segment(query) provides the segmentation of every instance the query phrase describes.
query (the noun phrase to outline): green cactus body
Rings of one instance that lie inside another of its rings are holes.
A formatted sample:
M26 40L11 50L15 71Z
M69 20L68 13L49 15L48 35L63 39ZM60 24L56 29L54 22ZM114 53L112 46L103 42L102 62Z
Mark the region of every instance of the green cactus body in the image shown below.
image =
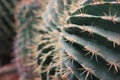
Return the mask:
M98 1L78 3L81 0L75 0L72 2L66 2L66 3L61 0L52 0L48 6L46 11L43 16L44 26L43 24L44 29L38 37L40 38L38 42L39 42L38 47L38 54L37 58L40 70L42 80L120 80L120 53L119 55L120 49L120 21L119 17L120 15L120 11L119 7L120 7L119 1L112 1L108 0L104 1Z

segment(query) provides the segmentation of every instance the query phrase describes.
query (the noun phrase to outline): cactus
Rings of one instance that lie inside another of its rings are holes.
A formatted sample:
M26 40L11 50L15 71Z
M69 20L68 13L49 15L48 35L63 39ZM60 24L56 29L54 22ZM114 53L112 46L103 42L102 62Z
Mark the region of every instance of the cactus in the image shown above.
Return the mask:
M13 61L15 62L17 69L18 67L18 72L20 75L20 79L18 80L27 80L25 79L33 80L34 76L32 72L34 66L26 66L27 62L29 61L30 57L29 55L32 53L32 49L29 48L32 47L34 43L34 41L32 40L36 30L35 30L34 26L37 22L36 18L39 18L34 15L37 13L34 13L40 9L40 6L38 0L23 0L20 2L19 3L16 8L16 17L15 15L16 23L17 27L15 28L16 30L17 35L16 36L14 40L14 51L13 56L14 54L15 58ZM32 74L33 76L32 76L28 76Z
M48 5L46 9L46 10L42 16L42 21L39 27L40 27L41 32L40 33L35 40L38 42L38 47L36 51L35 56L37 55L37 60L40 70L40 76L41 80L120 80L120 53L119 55L120 47L120 27L119 29L120 21L119 17L120 11L120 4L119 0L116 1L112 0L95 0L91 1L83 0L83 2L80 0L75 0L71 1L67 0L51 0Z
M41 7L35 4L37 0L33 1L34 0L28 0L24 1L21 1L17 7L16 12L17 10L16 15L17 13L16 18L16 23L18 27L16 29L18 40L15 41L20 42L18 44L20 49L22 50L20 50L23 55L25 55L29 53L30 53L28 49L28 46L33 43L32 39L34 31L35 31L33 25L36 25L34 24L38 21L34 20L36 19L35 12L36 10L40 8ZM21 38L23 39L20 39Z
M36 28L35 27L35 26L38 22L40 18L41 20L41 16L40 16L42 12L40 12L44 10L44 7L47 2L48 1L43 2L42 0L41 1L37 0L21 0L21 1L18 5L16 9L16 13L17 15L15 16L17 27L15 28L16 30L17 35L16 36L14 44L14 53L15 57L14 61L18 69L18 73L20 74L20 80L24 80L28 79L30 80L34 80L35 77L38 76L35 72L33 74L33 68L37 66L35 65L30 65L34 63L30 63L30 64L28 63L32 61L30 60L34 58L31 56L29 56L33 53L34 45L36 45L33 39L34 39L34 37L37 33L38 32ZM38 16L37 13L37 12L39 12ZM31 75L33 76L30 76Z

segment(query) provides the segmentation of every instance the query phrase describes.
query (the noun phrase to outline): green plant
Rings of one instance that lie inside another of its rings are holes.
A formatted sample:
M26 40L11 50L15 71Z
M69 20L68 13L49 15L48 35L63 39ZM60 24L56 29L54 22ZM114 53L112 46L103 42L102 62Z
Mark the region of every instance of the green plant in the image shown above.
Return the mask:
M43 13L42 18L43 22L39 22L42 24L39 26L41 31L38 35L36 39L36 42L38 42L38 46L37 59L39 65L41 77L41 80L120 80L120 53L119 55L120 49L120 29L119 24L120 26L120 20L119 16L120 12L120 4L119 0L115 1L111 0L94 0L90 2L86 0L75 0L71 1L67 0L51 0L45 12Z

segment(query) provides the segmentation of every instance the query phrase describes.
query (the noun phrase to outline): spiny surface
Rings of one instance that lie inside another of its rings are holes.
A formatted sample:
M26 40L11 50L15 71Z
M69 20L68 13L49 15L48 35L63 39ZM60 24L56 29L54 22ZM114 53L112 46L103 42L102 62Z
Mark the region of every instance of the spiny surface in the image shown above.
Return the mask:
M38 43L38 48L35 54L34 53L35 57L37 54L37 60L39 65L42 80L73 80L119 80L120 78L120 53L119 55L120 49L120 26L119 28L120 22L119 17L120 11L119 7L120 7L119 1L105 0L106 1L100 0L95 0L90 2L86 1L81 2L80 4L80 0L75 0L66 2L67 0L64 1L60 0L51 0L51 1L48 5L47 9L44 13L42 17L42 21L39 29L41 30L39 35L36 36L39 36L35 39Z

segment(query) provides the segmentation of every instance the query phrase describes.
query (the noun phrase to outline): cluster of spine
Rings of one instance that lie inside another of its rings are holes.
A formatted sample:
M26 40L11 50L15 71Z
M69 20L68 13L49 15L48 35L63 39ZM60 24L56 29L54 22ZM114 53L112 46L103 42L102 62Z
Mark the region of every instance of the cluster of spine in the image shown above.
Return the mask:
M35 40L37 44L38 47L35 54L32 54L36 56L37 56L37 60L39 67L35 70L39 69L40 75L41 80L119 80L120 78L120 30L120 17L120 11L119 6L120 8L120 4L119 0L116 1L112 0L95 0L91 1L87 0L51 0L46 8L46 10L43 14L42 16L42 20L40 22L40 26L38 26L40 30L39 34Z

